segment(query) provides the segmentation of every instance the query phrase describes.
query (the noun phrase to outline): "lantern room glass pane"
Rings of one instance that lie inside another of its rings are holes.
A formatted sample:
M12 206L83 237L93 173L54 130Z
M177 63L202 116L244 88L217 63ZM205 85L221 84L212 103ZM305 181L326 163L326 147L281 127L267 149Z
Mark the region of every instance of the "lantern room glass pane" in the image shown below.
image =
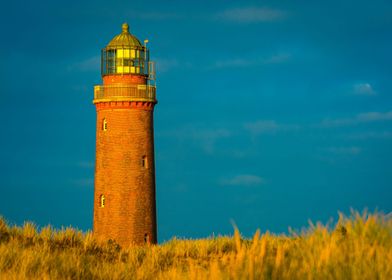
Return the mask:
M115 69L116 61L115 62L116 51L114 50L109 50L107 53L107 73L110 74L115 73Z
M122 49L118 49L117 52L117 58L122 58L124 53L124 50Z
M116 49L112 49L106 50L107 49L102 50L101 67L102 75L119 74L129 73L136 74L148 75L148 66L149 54L148 50L142 50L126 48L120 48Z
M123 66L123 59L121 58L117 58L116 61L116 66Z
M124 66L132 66L133 65L133 61L129 59L124 59Z

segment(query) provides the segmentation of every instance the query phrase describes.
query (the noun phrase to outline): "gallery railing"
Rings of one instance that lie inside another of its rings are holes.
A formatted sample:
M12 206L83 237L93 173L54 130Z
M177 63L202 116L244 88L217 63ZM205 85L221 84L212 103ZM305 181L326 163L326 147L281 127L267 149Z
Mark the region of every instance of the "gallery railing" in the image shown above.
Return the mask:
M156 87L149 85L98 85L94 87L94 99L93 103L115 101L141 101L152 102L156 103Z

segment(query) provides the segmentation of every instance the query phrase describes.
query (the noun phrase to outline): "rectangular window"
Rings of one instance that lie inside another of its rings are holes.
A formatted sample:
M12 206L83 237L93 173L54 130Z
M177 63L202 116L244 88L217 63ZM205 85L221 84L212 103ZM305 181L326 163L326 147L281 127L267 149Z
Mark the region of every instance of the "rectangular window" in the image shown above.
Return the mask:
M107 131L107 121L105 117L102 122L102 129L103 131Z
M142 167L144 168L148 168L148 164L147 157L145 156L143 156L141 162Z
M102 193L100 196L100 207L103 208L105 207L105 197Z

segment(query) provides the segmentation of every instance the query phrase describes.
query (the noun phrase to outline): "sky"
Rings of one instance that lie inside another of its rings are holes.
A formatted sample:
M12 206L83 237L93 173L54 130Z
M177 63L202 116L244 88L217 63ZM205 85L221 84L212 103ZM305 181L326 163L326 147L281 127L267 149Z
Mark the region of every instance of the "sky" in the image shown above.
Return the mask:
M313 221L327 222L338 218L338 210L349 215L350 209L392 212L392 5L390 1L155 1L38 1L5 1L0 12L1 43L0 48L0 167L1 215L11 224L21 224L28 219L39 226L50 224L57 228L72 226L85 231L92 229L95 146L95 109L92 103L94 85L101 84L100 67L100 52L121 29L121 23L128 22L131 32L141 40L148 39L151 59L157 62L157 105L154 111L158 229L158 238L161 243L174 237L193 238L232 234L234 222L245 236L251 236L256 230L285 233L289 227L299 230Z

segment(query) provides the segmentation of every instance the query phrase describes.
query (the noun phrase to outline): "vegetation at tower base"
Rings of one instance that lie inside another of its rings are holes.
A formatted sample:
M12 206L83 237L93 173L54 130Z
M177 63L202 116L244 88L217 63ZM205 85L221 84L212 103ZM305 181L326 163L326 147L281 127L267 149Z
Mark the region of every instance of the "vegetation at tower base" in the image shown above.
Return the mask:
M69 228L57 231L48 226L38 231L33 224L27 223L22 227L10 227L0 218L0 279L392 279L392 219L391 215L352 212L350 217L341 216L335 227L331 228L319 224L313 225L299 233L291 232L289 236L283 235L273 235L267 232L261 235L258 230L251 239L242 239L237 228L231 237L219 237L196 240L188 240L174 239L161 245L140 246L122 249L114 242L98 243L93 238L91 233L85 233Z

